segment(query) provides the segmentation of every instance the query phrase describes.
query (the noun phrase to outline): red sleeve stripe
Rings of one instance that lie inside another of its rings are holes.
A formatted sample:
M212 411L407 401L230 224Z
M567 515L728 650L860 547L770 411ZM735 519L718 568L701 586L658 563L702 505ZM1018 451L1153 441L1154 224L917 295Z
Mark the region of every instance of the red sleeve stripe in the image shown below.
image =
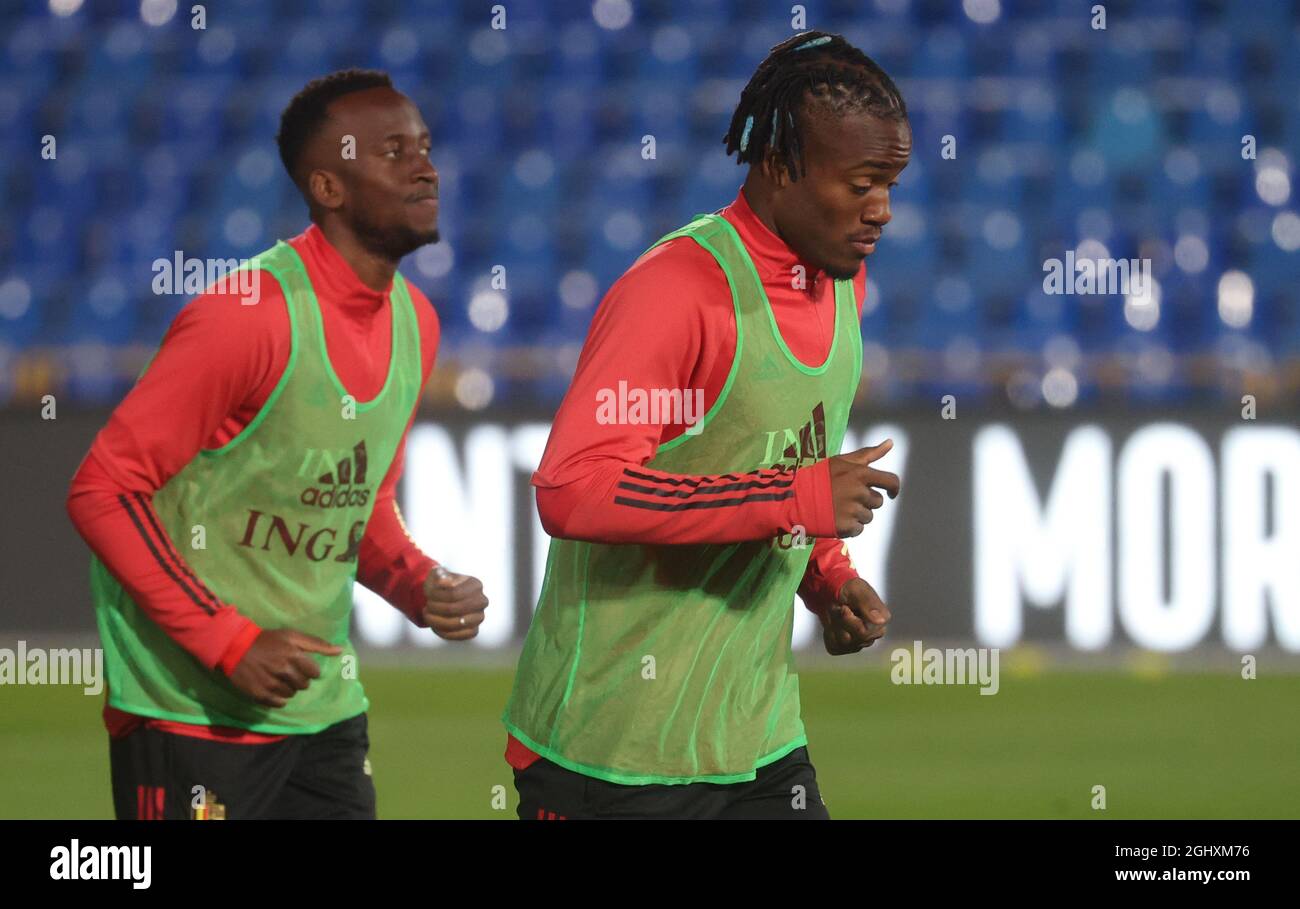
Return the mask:
M209 615L215 614L216 609L197 595L185 580L178 575L158 548L155 541L150 535L133 508L131 503L126 495L119 495L118 499L127 513L159 565L166 573L184 592L193 602ZM150 510L146 504L144 509L146 513Z
M169 536L158 522L156 513L149 500L142 494L138 492L132 494L136 501L138 506L145 515L151 527L174 563L215 609L221 608L223 604L217 596L193 573L188 564L177 552Z

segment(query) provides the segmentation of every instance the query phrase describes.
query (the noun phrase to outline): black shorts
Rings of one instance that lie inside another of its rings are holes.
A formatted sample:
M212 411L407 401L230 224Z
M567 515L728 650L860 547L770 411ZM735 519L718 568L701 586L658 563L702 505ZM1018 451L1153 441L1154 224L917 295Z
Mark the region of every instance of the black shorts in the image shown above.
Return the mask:
M288 736L280 741L263 744L234 744L175 734L142 727L110 743L110 761L115 814L118 819L370 819L376 816L376 798L368 760L367 718L364 713L314 734Z
M758 769L754 781L726 784L710 783L627 785L611 783L571 771L545 759L539 759L524 770L514 770L515 784L520 797L518 812L520 819L796 819L819 820L829 819L806 747L801 747L779 760Z

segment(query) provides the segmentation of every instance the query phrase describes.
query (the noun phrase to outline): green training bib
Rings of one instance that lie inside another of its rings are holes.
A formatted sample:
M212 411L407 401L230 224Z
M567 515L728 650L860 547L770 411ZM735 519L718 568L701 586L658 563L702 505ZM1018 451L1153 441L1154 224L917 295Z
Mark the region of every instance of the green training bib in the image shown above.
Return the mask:
M512 734L543 757L572 770L612 782L630 784L748 781L760 767L806 743L791 647L795 595L811 554L813 538L787 534L775 539L724 545L604 544L552 539L538 607L527 635L503 721ZM647 467L676 474L722 475L705 503L697 496L688 504L657 483L639 486L633 470L620 486L659 497L657 501L628 497L637 506L666 510L720 504L730 499L792 496L793 469L838 453L861 370L861 338L851 280L835 282L835 334L825 363L811 367L796 360L782 339L756 269L733 228L719 215L703 215L655 243L688 236L712 254L730 282L737 328L736 351L725 388L697 426L660 446ZM776 467L785 469L776 479L745 483L727 476Z
M283 291L291 323L291 353L282 377L255 418L228 445L200 452L152 497L161 528L149 526L150 516L127 496L123 499L159 561L199 609L211 612L215 605L208 590L265 629L294 628L343 647L341 656L314 655L322 674L282 708L260 707L234 687L222 672L205 668L148 618L98 558L91 557L91 588L104 650L111 705L130 713L194 724L228 726L266 733L312 733L364 712L369 705L357 673L349 629L358 552L378 491L418 400L422 379L418 321L403 277L395 273L391 295L392 356L385 385L373 401L358 403L348 397L328 358L320 307L303 263L291 246L282 241L248 263L274 276ZM181 569L176 553L191 571Z

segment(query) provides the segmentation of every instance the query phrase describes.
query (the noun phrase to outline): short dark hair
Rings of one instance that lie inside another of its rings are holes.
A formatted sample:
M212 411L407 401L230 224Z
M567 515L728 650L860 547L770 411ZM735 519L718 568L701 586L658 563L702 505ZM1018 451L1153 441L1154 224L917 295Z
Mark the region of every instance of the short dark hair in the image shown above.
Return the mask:
M381 87L392 87L391 77L383 71L352 68L335 72L310 82L292 98L281 114L279 131L276 138L282 163L293 180L298 183L297 172L303 149L326 120L329 105L338 98L354 92Z
M874 61L839 35L811 30L791 37L773 48L746 85L723 140L728 154L738 152L738 163L760 163L770 150L775 151L795 182L804 170L804 149L795 115L804 113L808 93L813 103L837 116L859 111L893 120L907 120L907 110L900 92L887 74Z

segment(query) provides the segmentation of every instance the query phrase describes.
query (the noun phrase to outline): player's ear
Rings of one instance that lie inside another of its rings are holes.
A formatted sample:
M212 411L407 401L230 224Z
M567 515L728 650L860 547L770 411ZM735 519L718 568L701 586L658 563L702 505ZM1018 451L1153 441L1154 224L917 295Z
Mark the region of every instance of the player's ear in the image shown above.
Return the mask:
M342 205L344 196L342 184L337 175L322 169L314 169L307 175L307 193L309 203L328 210L336 210Z
M764 177L778 187L783 188L790 182L788 170L782 156L777 150L767 149L764 154L760 167Z

